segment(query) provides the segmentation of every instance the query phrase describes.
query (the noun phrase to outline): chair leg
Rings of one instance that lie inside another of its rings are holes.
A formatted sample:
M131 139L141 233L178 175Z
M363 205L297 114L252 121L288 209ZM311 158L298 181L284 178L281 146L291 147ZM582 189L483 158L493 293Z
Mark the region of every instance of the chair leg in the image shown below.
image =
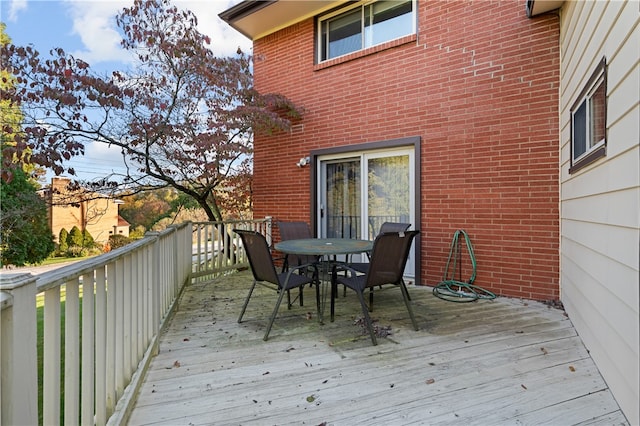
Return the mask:
M410 301L410 297L406 286L403 281L400 284L401 289L403 296L404 301L409 313L412 322L414 327L414 330L418 331L419 329L413 311Z
M411 300L411 297L409 293L407 291L407 295L409 299L407 300ZM403 279L402 280L402 284L405 285L405 289L406 287L406 285Z
M239 317L237 322L240 323L245 312L251 296L254 290L257 283L255 280L254 280L252 285L247 296L245 300Z
M373 328L367 305L365 303L363 291L356 291L361 304L362 310L365 320L371 339L374 346L377 345L377 340Z
M272 327L274 321L277 315L279 308L280 305L284 296L285 291L281 290L280 292L279 290L278 298L274 309L269 321L265 334L263 338L264 341L268 340L268 336Z
M373 310L373 299L374 295L373 292L373 287L370 287L369 290L369 311L372 312Z
M332 277L330 285L331 286L330 293L331 293L330 298L330 321L333 322L334 320L335 304L335 300L337 292L337 287L335 271L334 271L332 275Z
M316 292L316 297L317 313L320 325L324 323L323 313L322 312L320 300L320 286L319 281L317 281L315 286Z

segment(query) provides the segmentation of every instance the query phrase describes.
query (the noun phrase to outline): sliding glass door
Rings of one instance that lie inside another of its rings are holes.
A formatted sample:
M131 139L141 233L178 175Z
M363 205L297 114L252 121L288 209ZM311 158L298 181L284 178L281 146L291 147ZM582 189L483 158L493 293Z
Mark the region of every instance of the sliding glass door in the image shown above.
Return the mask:
M415 177L413 154L413 149L396 149L392 150L371 151L319 157L318 196L318 235L331 238L353 238L374 240L383 222L404 222L413 224L411 229L415 229L414 205ZM412 255L407 265L407 271L414 271Z

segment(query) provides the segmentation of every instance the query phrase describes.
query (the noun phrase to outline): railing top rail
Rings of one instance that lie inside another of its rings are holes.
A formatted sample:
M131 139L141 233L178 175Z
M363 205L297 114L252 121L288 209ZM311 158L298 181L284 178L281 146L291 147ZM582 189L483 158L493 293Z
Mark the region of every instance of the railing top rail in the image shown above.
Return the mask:
M268 222L272 219L269 217L258 219L249 219L241 220L243 219L233 220L215 221L211 221L191 222L195 225L225 225L229 224L248 223L257 223Z

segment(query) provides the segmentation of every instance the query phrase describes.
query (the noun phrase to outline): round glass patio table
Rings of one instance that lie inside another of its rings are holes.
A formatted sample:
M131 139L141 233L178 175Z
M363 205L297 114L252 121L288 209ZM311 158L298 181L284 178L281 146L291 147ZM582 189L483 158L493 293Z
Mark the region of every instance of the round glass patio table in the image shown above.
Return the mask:
M328 258L331 256L353 254L371 251L373 247L373 242L368 240L351 239L343 238L312 238L308 239L297 239L281 241L275 244L274 248L279 251L288 254L307 255L327 257L327 259L317 262L320 272L319 280L325 284L320 286L322 295L321 300L320 319L320 323L323 324L324 312L326 304L327 294L326 286L330 286L330 277L331 269L335 263L342 263Z
M350 254L366 252L371 250L373 245L373 241L356 239L338 238L311 238L309 239L301 239L287 240L276 243L274 247L278 251L289 254L307 255L328 256L344 254Z

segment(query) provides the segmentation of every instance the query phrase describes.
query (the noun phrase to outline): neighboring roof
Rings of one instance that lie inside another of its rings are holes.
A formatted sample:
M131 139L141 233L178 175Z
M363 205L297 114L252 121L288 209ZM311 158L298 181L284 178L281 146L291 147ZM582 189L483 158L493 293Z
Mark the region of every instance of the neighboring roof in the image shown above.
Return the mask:
M118 215L117 220L118 218L118 227L125 227L130 226L129 222L125 220L122 216Z
M544 13L560 8L564 2L564 0L526 0L526 12L528 17L530 18L540 14Z
M288 0L245 0L221 13L218 16L235 29L250 39L255 40L331 9L347 2L332 0L298 0L294 1Z

